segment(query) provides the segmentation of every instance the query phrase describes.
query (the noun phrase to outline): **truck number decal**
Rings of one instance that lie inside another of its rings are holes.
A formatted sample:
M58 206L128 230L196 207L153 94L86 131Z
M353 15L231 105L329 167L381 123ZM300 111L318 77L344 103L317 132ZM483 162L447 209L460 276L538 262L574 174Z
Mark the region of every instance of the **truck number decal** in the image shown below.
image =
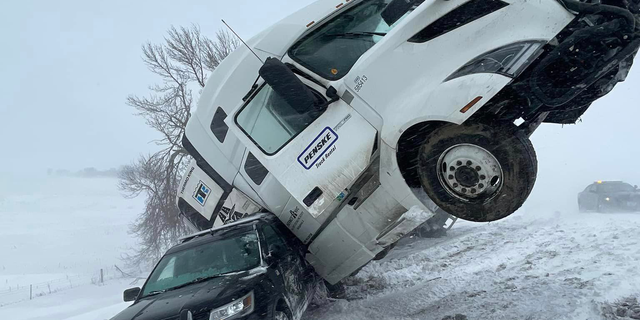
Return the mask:
M308 146L299 156L297 160L308 171L334 144L338 139L338 135L329 127L325 127L322 131Z
M355 85L355 87L354 88L356 92L359 92L367 81L369 79L364 75L360 76L357 76L354 81Z

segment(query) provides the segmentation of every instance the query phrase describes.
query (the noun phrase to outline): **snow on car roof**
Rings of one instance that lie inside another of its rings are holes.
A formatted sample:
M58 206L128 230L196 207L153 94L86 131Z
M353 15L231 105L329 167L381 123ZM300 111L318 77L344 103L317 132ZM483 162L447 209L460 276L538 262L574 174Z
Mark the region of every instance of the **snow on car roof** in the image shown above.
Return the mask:
M179 242L184 242L192 239L196 237L214 232L220 230L243 224L264 218L269 216L267 213L256 213L242 218L235 221L221 226L215 227L208 229L192 234L183 237L178 239Z

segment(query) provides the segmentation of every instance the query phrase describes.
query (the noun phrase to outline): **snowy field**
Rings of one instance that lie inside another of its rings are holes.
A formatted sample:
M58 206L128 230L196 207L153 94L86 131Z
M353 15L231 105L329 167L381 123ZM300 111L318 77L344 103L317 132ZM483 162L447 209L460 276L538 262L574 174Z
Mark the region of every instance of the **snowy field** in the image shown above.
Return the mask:
M372 262L353 278L349 279L347 292L350 301L339 301L330 303L307 313L307 319L470 319L554 319L632 319L623 317L615 317L610 304L619 299L640 295L640 214L589 214L567 213L537 214L519 212L499 222L484 224L461 222L454 226L447 237L436 239L406 239L382 261ZM630 308L640 311L637 305Z
M144 199L140 198L128 200L122 197L116 187L117 180L108 178L87 179L83 178L36 176L13 176L2 174L0 181L0 319L51 319L55 320L72 319L107 319L122 308L122 292L132 280L113 279L122 277L113 266L124 267L120 256L135 245L135 239L128 233L129 225L142 209ZM100 268L104 270L105 282L102 286L94 284L100 281ZM29 301L29 285L34 287L33 300ZM113 307L104 314L99 313L101 309Z
M555 212L525 206L521 211L499 222L484 224L458 222L446 237L435 239L404 239L384 260L371 263L356 276L347 280L348 300L331 302L310 310L304 318L309 320L350 319L527 319L632 319L613 316L617 309L612 303L625 297L637 297L640 291L640 214L580 214L570 210ZM0 257L0 290L68 277L86 275L95 280L96 270L121 263L119 256L136 243L127 232L128 226L142 207L142 199L124 200L115 187L116 179L47 178L39 181L25 180L9 189L3 187L0 200ZM0 319L25 320L107 320L127 306L122 300L122 290L142 284L119 278L97 285L89 282L29 300L0 306Z

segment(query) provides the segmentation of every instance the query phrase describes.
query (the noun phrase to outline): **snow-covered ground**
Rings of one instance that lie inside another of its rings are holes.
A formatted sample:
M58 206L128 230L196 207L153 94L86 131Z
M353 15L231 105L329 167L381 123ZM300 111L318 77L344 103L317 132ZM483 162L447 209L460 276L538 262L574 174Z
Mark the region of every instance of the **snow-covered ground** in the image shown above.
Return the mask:
M143 198L124 199L117 188L117 180L109 178L88 179L84 178L13 175L0 174L0 319L107 319L121 309L122 292L131 280L110 280L119 276L114 270L113 265L123 266L122 255L135 245L135 238L128 232L130 224L143 208ZM104 270L107 281L102 287L91 283L99 280L100 269ZM87 313L90 309L98 311L106 306L113 308L105 311L109 316ZM34 286L33 300L29 301L29 284Z
M383 260L371 263L356 276L348 280L347 293L350 301L337 301L309 311L307 319L464 319L463 315L470 319L602 319L611 315L601 310L617 299L640 295L640 213L630 214L527 213L521 211L501 221L487 224L457 223L447 237L435 239L406 239Z

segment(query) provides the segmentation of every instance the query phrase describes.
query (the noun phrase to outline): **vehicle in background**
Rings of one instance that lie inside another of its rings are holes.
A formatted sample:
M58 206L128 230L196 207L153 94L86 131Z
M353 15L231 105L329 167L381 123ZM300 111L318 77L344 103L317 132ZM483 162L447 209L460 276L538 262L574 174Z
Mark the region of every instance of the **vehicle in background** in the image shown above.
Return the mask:
M306 259L323 278L333 285L389 250L396 241L426 222L446 220L437 211L471 221L487 222L504 218L519 208L530 194L537 176L537 159L529 137L541 123L573 123L594 103L627 77L640 43L640 35L636 23L640 0L620 1L530 0L318 0L256 35L224 59L211 75L184 133L182 144L194 160L181 183L177 200L181 213L200 231L259 210L273 212L308 248Z
M583 191L578 194L578 205L580 212L593 211L602 213L605 212L621 212L640 211L640 190L637 185L633 186L627 183L620 181L597 181L586 187Z
M299 319L312 298L319 278L303 257L306 250L301 242L272 214L260 213L223 226L183 238L181 243L168 250L155 267L142 288L132 288L124 292L124 301L133 301L132 305L117 315L111 320L140 320L179 319L183 320L262 319L288 320Z

